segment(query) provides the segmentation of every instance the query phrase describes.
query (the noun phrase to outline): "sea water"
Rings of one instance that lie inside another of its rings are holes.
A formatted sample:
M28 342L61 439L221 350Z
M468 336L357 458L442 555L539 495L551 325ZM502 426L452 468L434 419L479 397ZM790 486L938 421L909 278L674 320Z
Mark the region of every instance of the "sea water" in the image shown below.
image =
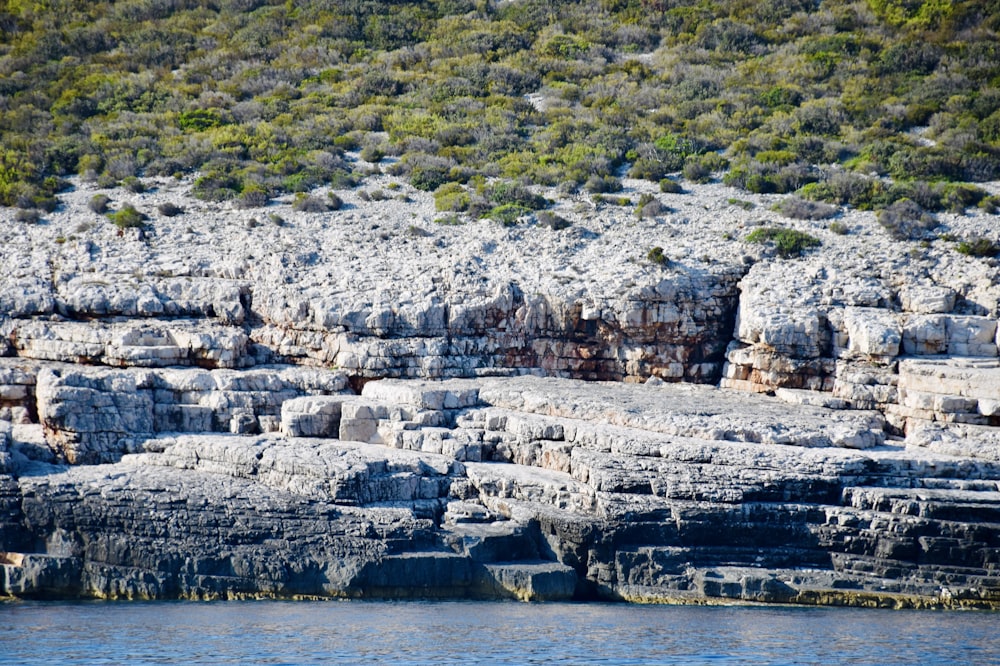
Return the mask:
M940 612L745 606L711 607L608 604L468 602L302 602L250 601L242 602L0 602L0 664L700 664L720 665L739 664L1000 664L1000 614L989 612Z

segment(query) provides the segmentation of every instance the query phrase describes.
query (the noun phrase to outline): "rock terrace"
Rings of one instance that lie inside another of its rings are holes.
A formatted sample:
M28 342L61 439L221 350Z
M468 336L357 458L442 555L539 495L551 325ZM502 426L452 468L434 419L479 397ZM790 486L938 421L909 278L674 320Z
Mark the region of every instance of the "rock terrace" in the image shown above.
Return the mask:
M995 607L1000 604L1000 373L997 324L1000 292L993 260L963 257L939 241L924 245L891 241L870 214L844 211L847 235L832 234L821 222L778 221L770 197L750 195L753 210L729 202L732 191L717 185L694 186L684 195L658 195L671 211L655 219L637 219L631 211L569 198L554 207L574 224L565 231L479 222L437 226L428 196L406 190L406 200L367 202L345 191L346 209L328 214L297 213L278 203L284 225L261 220L261 212L209 207L185 196L186 183L165 181L144 195L113 191L112 200L150 210L163 201L179 202L186 212L122 234L85 207L94 191L83 182L43 224L30 229L3 219L0 282L0 594L142 598L433 596L530 599L721 600L912 607ZM792 261L740 239L764 223L797 227L822 239L822 247ZM941 216L950 234L990 236L995 215ZM645 259L653 246L665 247L666 266Z

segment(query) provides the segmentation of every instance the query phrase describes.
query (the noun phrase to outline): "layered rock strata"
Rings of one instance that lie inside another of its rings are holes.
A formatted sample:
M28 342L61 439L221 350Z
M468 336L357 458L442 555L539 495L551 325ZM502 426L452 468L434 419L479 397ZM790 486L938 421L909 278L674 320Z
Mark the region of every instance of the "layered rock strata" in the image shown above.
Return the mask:
M838 411L701 386L597 384L526 377L432 382L386 380L367 384L360 395L334 394L289 398L282 406L279 432L255 434L150 434L137 453L121 453L119 461L97 465L55 465L14 436L7 465L15 471L19 513L6 513L7 529L21 530L31 549L4 555L4 589L8 594L116 597L365 596L431 596L542 599L588 598L663 601L731 600L909 607L992 607L1000 604L1000 460L927 451L886 439L878 412Z
M28 234L0 210L0 591L19 596L171 597L434 596L536 599L723 600L892 606L997 607L999 416L998 322L1000 297L995 260L960 256L944 240L890 241L871 214L842 210L839 234L824 222L775 220L774 197L751 195L743 202L717 184L661 196L667 213L651 220L580 196L561 198L552 207L573 223L561 232L529 225L435 225L430 195L410 190L378 203L346 190L341 211L308 215L279 200L265 223L252 211L207 206L185 196L189 183L163 180L140 196L115 189L112 199L146 209L180 200L186 213L121 232L85 207L94 186L77 181L59 208ZM760 224L792 226L822 240L820 248L794 260L742 240ZM939 216L952 237L994 237L996 215ZM626 181L626 195L651 194L652 184Z

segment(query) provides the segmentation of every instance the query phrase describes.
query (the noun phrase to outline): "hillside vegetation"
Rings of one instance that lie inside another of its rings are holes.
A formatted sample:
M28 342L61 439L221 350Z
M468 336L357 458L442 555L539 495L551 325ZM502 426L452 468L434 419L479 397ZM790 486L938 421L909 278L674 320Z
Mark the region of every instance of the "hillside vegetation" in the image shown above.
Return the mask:
M655 181L678 174L695 182L723 174L726 183L753 192L797 192L802 199L881 210L905 198L927 211L997 205L982 189L959 183L1000 179L1000 1L788 0L713 2L708 0L474 1L313 0L305 2L253 0L9 0L0 17L0 204L52 210L69 174L111 185L148 176L198 174L194 194L209 201L233 199L245 206L261 206L280 193L356 186L366 175L358 165L373 162L423 190L438 192L439 209L496 216L546 206L527 186L534 184L612 193L624 174ZM364 162L345 160L345 151L359 151Z

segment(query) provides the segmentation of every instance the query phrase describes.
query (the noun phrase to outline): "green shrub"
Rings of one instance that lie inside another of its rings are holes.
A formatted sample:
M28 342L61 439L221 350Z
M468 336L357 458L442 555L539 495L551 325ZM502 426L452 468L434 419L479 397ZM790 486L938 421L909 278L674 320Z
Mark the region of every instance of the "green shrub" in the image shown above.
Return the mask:
M730 198L726 200L728 204L735 206L747 211L751 210L755 207L755 203L748 201L734 198Z
M647 253L646 258L649 262L659 266L666 266L669 262L669 258L665 255L663 247L655 246L650 249Z
M483 188L483 196L495 206L513 204L521 206L530 210L538 210L544 208L548 203L545 198L534 193L528 188L523 185L510 181L500 181Z
M640 198L635 211L637 217L642 218L653 218L661 216L671 212L671 209L650 194L644 193Z
M756 229L745 238L748 243L772 243L780 257L787 258L800 257L807 249L821 245L820 240L808 234L796 230L779 227L762 227Z
M700 183L705 183L711 181L711 171L704 166L699 160L690 158L685 162L682 173L683 177L691 182Z
M267 206L270 201L270 195L266 188L260 185L253 184L244 188L236 198L236 205L241 208L254 208Z
M147 216L139 211L131 204L125 204L120 210L107 214L107 217L113 224L121 229L130 228L140 228L144 226Z
M439 187L434 193L435 205L437 211L447 211L460 212L468 210L471 199L469 192L461 185L457 183L450 182Z
M955 249L963 255L982 258L983 257L993 257L1000 253L1000 247L990 239L979 237L959 242Z
M360 152L361 159L370 162L376 163L381 161L385 156L385 151L379 146L370 145L364 147Z
M321 198L304 194L299 192L296 196L292 204L292 209L299 212L314 213L321 213L328 212L330 208L326 201Z
M511 226L517 223L520 218L530 215L531 210L523 206L516 204L510 203L497 206L490 210L488 217L506 226Z
M604 176L592 175L586 181L583 186L586 191L592 194L603 194L621 191L622 187L620 179L610 176Z
M817 201L823 201L839 205L850 205L860 210L871 210L885 203L887 190L882 181L864 176L847 172L836 172L820 182L805 184L798 193L804 198Z
M663 178L659 183L659 188L661 193L676 194L680 194L684 192L682 186L674 180L667 178Z
M138 178L134 176L129 176L122 179L121 186L133 193L140 194L146 191L144 183Z

